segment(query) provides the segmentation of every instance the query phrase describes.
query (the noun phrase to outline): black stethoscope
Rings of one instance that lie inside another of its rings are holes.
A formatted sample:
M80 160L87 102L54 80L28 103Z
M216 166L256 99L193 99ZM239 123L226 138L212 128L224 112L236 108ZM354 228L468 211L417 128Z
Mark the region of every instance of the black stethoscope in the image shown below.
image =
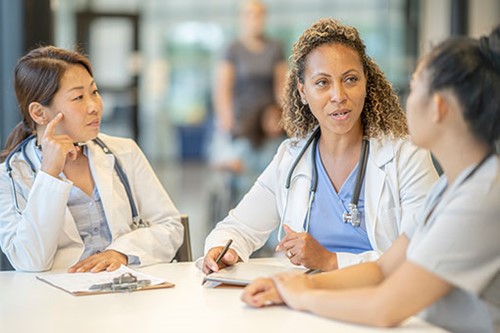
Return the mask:
M305 227L305 231L307 232L309 228L312 204L313 204L318 183L318 175L316 161L317 143L320 136L320 128L318 127L309 138L293 163L287 176L285 185L286 197L283 213L278 231L278 240L281 241L284 221L287 210L288 202L289 190L291 186L291 180L294 172L298 164L308 148L312 143L311 156L313 165L311 182L309 190L309 196ZM369 141L363 138L358 168L353 196L351 202L348 206L348 211L345 211L342 216L344 223L349 223L354 227L359 227L361 223L361 215L357 207L366 169L369 152Z
M96 137L92 141L98 145L102 149L104 153L113 155L115 161L114 168L125 189L132 212L132 229L148 227L149 223L141 219L139 216L136 205L133 198L129 181L119 161L109 148L100 138ZM12 195L14 200L15 209L18 214L22 214L17 197L17 193L14 180L12 174L11 160L14 155L19 152L21 153L24 159L30 167L35 177L36 174L36 169L33 163L27 154L26 150L27 144L36 137L33 134L18 144L9 154L5 160L6 170L10 179Z

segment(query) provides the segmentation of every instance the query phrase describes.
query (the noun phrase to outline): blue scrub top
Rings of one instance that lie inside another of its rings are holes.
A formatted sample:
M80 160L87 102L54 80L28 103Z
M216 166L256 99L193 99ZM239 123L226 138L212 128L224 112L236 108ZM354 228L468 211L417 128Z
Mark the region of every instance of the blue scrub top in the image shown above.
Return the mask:
M361 216L361 226L355 227L348 223L344 223L342 217L352 199L358 170L359 166L359 162L351 172L341 189L337 193L330 180L321 160L318 147L315 158L318 177L318 184L314 201L311 210L309 233L323 246L332 252L340 252L361 253L372 249L366 230L365 216L364 211L364 180L361 188L358 206L357 206Z

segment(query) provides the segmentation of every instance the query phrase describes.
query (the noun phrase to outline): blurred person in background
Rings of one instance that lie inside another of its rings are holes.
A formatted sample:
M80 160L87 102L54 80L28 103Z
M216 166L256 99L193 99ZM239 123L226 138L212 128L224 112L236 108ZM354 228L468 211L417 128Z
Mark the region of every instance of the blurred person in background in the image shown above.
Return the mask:
M213 166L219 170L226 173L227 179L221 190L232 193L230 200L224 207L218 207L218 216L213 216L216 222L225 217L229 209L233 207L251 187L257 178L264 170L272 159L279 146L286 137L281 122L282 110L278 105L271 103L261 108L251 117L247 117L242 127L243 137L239 137L234 140L230 150L224 153L225 159L220 161ZM264 247L252 255L255 257L266 257L273 256L276 245L276 235L271 235Z
M284 52L282 44L265 36L264 32L266 12L266 8L263 2L256 0L244 1L241 11L241 28L239 38L229 44L217 69L217 78L214 93L214 101L217 120L217 130L237 136L241 134L242 126L246 117L250 117L262 107L271 103L280 103L283 93L283 85L287 67L284 57Z
M225 153L225 159L218 161L215 167L229 172L235 176L231 182L236 193L236 200L240 200L243 194L245 194L272 159L282 141L286 138L281 123L282 109L276 104L272 103L259 108L251 117L247 117L242 125L242 137L238 137L233 142L230 153Z
M208 155L214 171L211 183L209 214L215 223L224 217L227 212L251 186L262 169L254 163L268 164L273 156L265 153L262 147L270 147L273 143L265 143L258 149L247 149L254 146L255 134L262 126L256 118L263 108L271 104L279 105L283 96L283 87L287 66L282 45L279 41L271 39L265 35L266 6L263 2L256 0L243 1L240 16L241 25L239 37L230 43L224 52L221 62L218 64L213 98L216 118L216 125ZM238 166L242 149L250 153L245 158L249 160L246 167Z

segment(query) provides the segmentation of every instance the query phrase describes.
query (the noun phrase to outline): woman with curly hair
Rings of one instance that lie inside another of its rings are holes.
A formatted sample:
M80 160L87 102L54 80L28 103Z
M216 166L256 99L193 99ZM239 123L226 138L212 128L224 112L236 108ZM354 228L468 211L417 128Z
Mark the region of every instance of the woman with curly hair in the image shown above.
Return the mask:
M404 113L391 86L379 68L365 52L365 46L356 29L330 19L321 19L308 28L294 45L284 104L284 127L290 137L280 147L273 160L239 204L207 237L203 269L206 273L248 258L252 252L261 247L274 229L278 228L278 251L284 251L292 264L325 271L332 270L365 261L375 260L397 239L403 227L414 223L414 213L422 207L424 197L437 177L429 153L415 147L407 140L408 132ZM233 245L217 266L215 260L227 239L233 239Z
M494 148L500 138L500 24L489 35L476 39L461 36L451 38L441 43L422 59L412 77L406 110L412 142L432 152L443 168L443 175L430 191L415 223L406 225L401 235L378 261L356 265L344 269L313 275L287 273L268 278L258 279L246 287L242 299L251 306L257 307L284 303L292 308L339 320L361 324L388 327L397 325L414 314L433 324L455 333L483 332L487 333L500 332L500 243L497 238L500 233L500 159Z

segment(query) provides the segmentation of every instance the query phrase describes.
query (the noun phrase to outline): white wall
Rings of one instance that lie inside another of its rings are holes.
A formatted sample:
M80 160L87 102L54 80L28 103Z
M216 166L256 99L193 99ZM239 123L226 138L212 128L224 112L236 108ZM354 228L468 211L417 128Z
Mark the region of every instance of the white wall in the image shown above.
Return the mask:
M500 0L470 0L469 11L470 9L469 18L469 35L476 38L482 35L489 33L493 28L495 26L500 24Z
M420 31L419 54L421 55L426 53L435 45L448 37L450 33L451 20L450 16L451 0L422 0L421 3L420 13L421 21Z
M430 50L432 46L449 37L451 24L451 0L422 0L420 9L421 13L420 42L419 49L419 53L423 54ZM500 0L469 0L469 35L476 38L482 35L488 34L494 26L500 24Z

